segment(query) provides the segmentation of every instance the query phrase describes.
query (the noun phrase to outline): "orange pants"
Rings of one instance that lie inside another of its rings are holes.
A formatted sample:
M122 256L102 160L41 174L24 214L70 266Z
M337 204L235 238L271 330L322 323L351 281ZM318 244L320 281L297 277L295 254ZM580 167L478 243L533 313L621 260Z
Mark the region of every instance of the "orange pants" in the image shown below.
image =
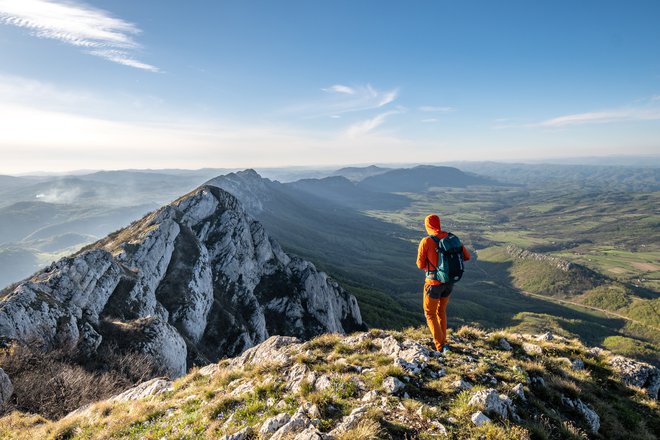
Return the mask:
M435 346L438 351L441 351L446 342L447 324L446 309L449 301L449 297L447 297L436 299L431 298L425 293L423 305L426 320L434 340Z

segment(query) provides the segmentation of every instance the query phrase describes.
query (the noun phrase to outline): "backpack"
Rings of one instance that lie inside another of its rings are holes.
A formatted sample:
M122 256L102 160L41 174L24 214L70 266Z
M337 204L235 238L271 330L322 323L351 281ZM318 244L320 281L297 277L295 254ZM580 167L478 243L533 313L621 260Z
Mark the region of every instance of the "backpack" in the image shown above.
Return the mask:
M448 236L442 239L432 235L429 236L437 245L436 251L438 252L438 266L433 270L427 270L426 274L426 278L439 281L443 283L455 283L461 280L464 270L464 263L463 246L459 239L454 235L448 232Z

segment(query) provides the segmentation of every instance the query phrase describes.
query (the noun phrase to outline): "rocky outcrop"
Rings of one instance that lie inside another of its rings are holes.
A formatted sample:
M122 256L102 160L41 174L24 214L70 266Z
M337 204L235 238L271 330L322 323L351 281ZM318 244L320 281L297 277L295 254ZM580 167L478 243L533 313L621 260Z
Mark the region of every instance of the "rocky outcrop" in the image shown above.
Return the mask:
M10 398L14 391L14 389L10 379L1 367L0 370L0 407L6 403Z
M5 419L9 438L47 438L60 426L75 427L73 438L121 437L129 426L134 437L168 436L176 430L176 436L185 438L327 440L383 438L531 438L542 429L563 438L569 433L578 433L581 438L607 438L615 428L620 438L653 438L657 428L657 402L644 396L640 389L628 390L622 386L623 380L615 375L600 362L585 362L585 372L576 372L566 360L578 353L584 354L589 350L577 341L554 337L552 350L546 350L531 362L524 350L503 351L499 345L500 335L518 345L522 339L537 340L537 336L506 333L478 335L477 331L465 337L450 335L453 351L444 354L433 351L426 327L398 332L371 331L348 336L326 335L306 343L292 337L274 336L234 358L201 368L174 382L159 378L146 382L123 393L67 414L65 423L34 423L33 416L14 413ZM395 358L418 364L419 369L407 369L392 364ZM452 384L460 376L478 386L458 387ZM526 379L530 374L535 379L546 378L544 387ZM640 423L630 423L630 414L636 414ZM494 376L498 377L494 384L483 387ZM439 379L436 372L442 369L447 371Z
M629 385L644 389L649 397L657 399L660 388L660 369L649 364L637 361L621 356L615 356L608 363L619 376L623 382Z
M562 397L561 402L567 407L574 410L583 416L589 427L590 432L595 433L600 429L600 418L598 414L592 409L579 399L571 399L566 397Z
M226 356L234 356L274 335L288 335L306 339L324 332L342 333L364 328L356 299L311 263L286 254L279 245L268 236L261 225L249 216L234 196L216 187L204 186L68 258L61 260L0 294L0 336L17 341L38 341L47 347L64 346L76 347L84 356L91 357L103 349L113 347L147 354L161 367L163 373L174 377L182 375L191 364L212 362Z
M472 395L468 403L470 405L479 407L485 413L498 416L504 420L514 413L514 409L512 401L507 396L498 394L495 389L487 389L485 390L479 391Z
M508 245L506 248L507 253L516 260L529 261L536 261L550 267L557 269L560 277L544 286L544 292L552 294L572 295L576 295L601 285L608 280L604 276L582 265L552 256L523 249L513 245ZM548 335L553 336L552 334L541 335L542 339Z

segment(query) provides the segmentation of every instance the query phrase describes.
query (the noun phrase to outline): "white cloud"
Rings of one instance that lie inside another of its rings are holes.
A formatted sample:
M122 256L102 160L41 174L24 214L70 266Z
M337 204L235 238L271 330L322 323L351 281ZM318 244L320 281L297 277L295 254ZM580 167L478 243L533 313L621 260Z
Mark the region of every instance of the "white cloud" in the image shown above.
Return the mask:
M530 123L516 122L515 118L501 118L494 121L496 124L491 128L498 129L523 128L559 128L592 124L609 124L636 121L647 121L660 120L660 106L658 106L656 96L650 97L634 101L634 105L630 105L623 107L613 109L571 114L564 115L538 122Z
M330 87L322 90L328 92L342 93L345 94L354 95L356 91L352 88L348 86L342 85L334 85Z
M121 19L111 16L108 12L75 2L60 3L48 0L0 0L0 23L30 29L33 36L40 38L53 39L75 46L85 48L87 53L124 65L153 72L159 72L158 68L135 59L133 52L139 49L140 45L134 40L134 36L141 32L137 26Z
M419 107L419 110L423 112L435 112L444 113L451 112L455 110L453 107L428 106L427 106L423 106Z
M540 127L561 127L575 125L610 123L632 121L655 120L660 120L660 108L625 108L616 110L591 112L561 116L540 122L536 125Z
M377 109L381 108L395 101L398 97L398 89L394 89L383 91L379 90L368 84L367 85L350 87L342 85L335 85L323 89L327 94L324 98L314 102L310 102L291 106L283 110L284 113L295 113L313 118L318 117L337 116L346 113Z
M400 113L400 111L390 111L379 114L372 118L360 121L351 125L346 132L346 136L349 138L357 138L363 136L372 131L383 124L389 116Z

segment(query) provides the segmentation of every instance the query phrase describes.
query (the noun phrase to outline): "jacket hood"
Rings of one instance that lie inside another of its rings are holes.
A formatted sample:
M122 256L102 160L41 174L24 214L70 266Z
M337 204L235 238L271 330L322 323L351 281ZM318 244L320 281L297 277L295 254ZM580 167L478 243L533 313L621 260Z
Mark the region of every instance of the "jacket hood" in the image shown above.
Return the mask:
M430 235L440 235L442 232L440 219L438 215L432 214L425 217L425 224L426 232Z

